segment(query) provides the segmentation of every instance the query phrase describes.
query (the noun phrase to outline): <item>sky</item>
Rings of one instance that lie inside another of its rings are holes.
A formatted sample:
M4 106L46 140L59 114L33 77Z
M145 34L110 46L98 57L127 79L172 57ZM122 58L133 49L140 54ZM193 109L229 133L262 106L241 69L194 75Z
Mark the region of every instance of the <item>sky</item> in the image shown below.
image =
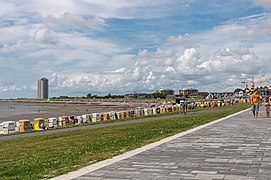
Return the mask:
M245 87L242 81L249 82L253 76L257 86L271 85L271 0L265 0L138 0L26 0L22 1L12 0L0 0L0 98L37 98L37 80L43 77L49 79L49 97L68 96L86 96L89 92L93 95L116 95L132 93L152 93L160 89L173 89L177 95L179 89L193 88L206 92L232 92L237 88Z

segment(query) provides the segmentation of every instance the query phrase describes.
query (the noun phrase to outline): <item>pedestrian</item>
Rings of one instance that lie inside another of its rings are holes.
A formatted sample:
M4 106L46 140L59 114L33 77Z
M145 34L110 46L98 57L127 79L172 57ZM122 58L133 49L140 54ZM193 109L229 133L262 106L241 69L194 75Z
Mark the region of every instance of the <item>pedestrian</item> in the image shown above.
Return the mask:
M270 109L271 111L270 107L270 103L269 99L271 98L266 98L266 101L264 105L265 105L266 117L269 118L270 118Z
M254 117L254 118L258 118L259 109L260 103L260 98L261 98L259 94L258 95L258 90L255 90L253 94L252 94L250 99L251 101L251 106L252 104L251 109L253 113Z
M188 96L185 96L184 101L184 114L188 113L187 112L188 106Z

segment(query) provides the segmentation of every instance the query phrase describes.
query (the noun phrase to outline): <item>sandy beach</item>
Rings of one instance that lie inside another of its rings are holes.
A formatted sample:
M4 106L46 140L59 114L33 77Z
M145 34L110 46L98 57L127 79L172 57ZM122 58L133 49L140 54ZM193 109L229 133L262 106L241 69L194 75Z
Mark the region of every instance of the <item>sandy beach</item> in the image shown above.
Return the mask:
M0 122L12 120L10 121L18 121L21 119L28 119L32 121L34 118L43 117L41 118L57 117L67 115L65 116L74 115L80 115L92 113L96 113L114 111L120 111L128 109L135 107L146 106L146 103L132 102L48 102L33 102L21 101L23 102L17 101L0 101Z

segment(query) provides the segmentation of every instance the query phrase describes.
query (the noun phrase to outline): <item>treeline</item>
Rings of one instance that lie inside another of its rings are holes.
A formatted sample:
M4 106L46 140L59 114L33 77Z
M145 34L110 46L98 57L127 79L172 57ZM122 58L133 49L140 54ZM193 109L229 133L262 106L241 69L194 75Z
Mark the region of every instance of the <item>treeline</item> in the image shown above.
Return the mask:
M67 100L71 99L75 100L73 99L122 99L126 98L137 99L166 99L168 95L164 93L155 93L149 94L145 93L137 94L117 95L113 95L109 93L108 95L102 96L97 95L93 95L90 93L86 95L88 96L76 97L66 96L62 96L49 98L55 100L59 99L63 99Z

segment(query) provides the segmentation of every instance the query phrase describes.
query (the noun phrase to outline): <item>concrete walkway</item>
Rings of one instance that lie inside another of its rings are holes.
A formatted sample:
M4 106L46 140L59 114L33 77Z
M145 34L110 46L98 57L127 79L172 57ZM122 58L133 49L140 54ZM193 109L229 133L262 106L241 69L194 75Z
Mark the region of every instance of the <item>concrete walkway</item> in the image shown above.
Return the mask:
M86 167L74 172L55 178L53 179L98 180L114 179L119 180L146 180L150 179L155 180L163 180L168 179L173 180L182 179L186 180L191 179L230 179L234 180L243 179L256 179L258 180L271 179L271 118L266 118L263 107L261 107L259 119L253 119L251 111L248 110L189 131L163 140L114 158Z

